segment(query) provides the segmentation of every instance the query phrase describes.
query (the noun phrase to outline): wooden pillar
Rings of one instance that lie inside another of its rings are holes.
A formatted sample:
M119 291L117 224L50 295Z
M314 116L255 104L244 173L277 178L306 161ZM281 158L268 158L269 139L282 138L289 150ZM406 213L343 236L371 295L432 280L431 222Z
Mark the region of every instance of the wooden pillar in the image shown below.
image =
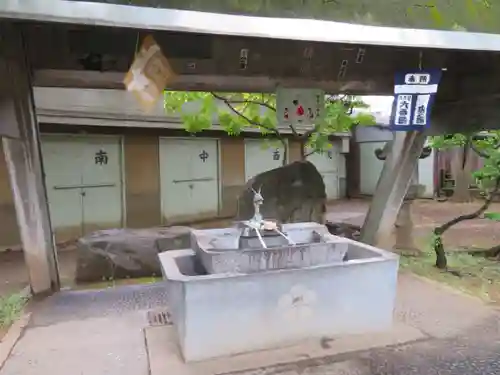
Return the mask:
M371 245L384 247L390 240L391 234L406 193L409 187L425 143L426 135L424 132L409 131L411 132L395 132L394 140L392 143L392 148L384 164L383 170L379 179L376 190L361 232L361 241Z
M20 234L32 291L35 295L59 290L59 279L54 239L52 234L43 171L40 148L39 130L36 118L31 81L29 64L26 57L24 41L19 25L0 22L0 43L3 47L0 51L0 75L2 83L0 85L0 121L4 123L1 127L10 131L2 131L2 135L10 135L2 138L4 152L10 179Z

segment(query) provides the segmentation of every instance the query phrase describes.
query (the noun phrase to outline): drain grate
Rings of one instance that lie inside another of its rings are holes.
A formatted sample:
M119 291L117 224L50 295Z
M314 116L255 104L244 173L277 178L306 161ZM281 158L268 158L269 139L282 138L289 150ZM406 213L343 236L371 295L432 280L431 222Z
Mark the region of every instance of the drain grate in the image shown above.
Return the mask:
M172 323L170 313L167 311L148 311L147 316L148 322L150 326L160 326L171 325Z

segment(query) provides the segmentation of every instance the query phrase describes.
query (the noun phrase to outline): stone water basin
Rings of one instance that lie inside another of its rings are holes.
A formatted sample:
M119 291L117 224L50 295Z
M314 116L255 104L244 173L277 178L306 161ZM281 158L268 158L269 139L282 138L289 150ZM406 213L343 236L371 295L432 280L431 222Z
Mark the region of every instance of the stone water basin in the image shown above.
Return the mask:
M191 231L191 245L207 272L213 274L234 272L247 273L261 272L268 270L299 268L337 262L342 262L348 248L348 244L344 238L330 234L326 226L316 223L294 223L282 225L281 229L286 236L291 239L293 244L288 243L287 239L275 232L269 232L263 235L263 239L266 244L267 248L263 248L257 236L247 237L241 236L241 228L236 227L219 229L195 230Z
M398 256L389 252L351 240L345 239L347 253L343 261L299 268L273 269L261 272L245 273L234 272L230 273L209 274L200 263L200 259L193 249L174 250L161 253L160 258L165 283L168 307L179 342L181 353L186 362L203 360L247 352L290 345L308 339L334 338L339 335L373 332L391 329L396 294L398 263Z

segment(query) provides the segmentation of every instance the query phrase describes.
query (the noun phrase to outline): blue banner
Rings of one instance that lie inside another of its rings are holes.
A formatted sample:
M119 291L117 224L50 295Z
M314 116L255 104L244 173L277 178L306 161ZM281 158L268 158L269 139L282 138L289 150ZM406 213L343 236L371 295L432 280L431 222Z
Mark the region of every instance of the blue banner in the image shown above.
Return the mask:
M420 131L429 126L431 110L442 74L442 69L432 69L428 70L420 70L400 72L395 75L394 98L391 114L390 123L391 130L396 131L408 131L415 130Z

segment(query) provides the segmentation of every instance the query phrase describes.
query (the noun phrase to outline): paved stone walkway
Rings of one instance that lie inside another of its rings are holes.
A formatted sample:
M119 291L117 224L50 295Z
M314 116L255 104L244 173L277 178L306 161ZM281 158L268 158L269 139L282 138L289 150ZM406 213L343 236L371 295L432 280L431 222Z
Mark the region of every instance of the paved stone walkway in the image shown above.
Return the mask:
M230 375L443 375L487 375L500 374L500 318L497 312L471 297L460 295L432 282L425 281L410 275L401 275L400 279L396 315L396 319L407 323L427 334L427 338L416 342L401 345L314 359L307 359L292 363L264 368L230 373Z
M35 306L29 327L14 349L10 358L0 371L0 375L102 375L149 375L149 365L143 331L147 324L147 311L165 307L166 301L163 285L159 284L130 286L98 291L73 291L63 292L49 298ZM424 281L411 275L401 275L399 283L396 320L416 328L425 334L424 339L414 343L316 359L306 359L287 364L230 373L234 375L327 375L331 374L376 375L436 374L443 375L473 375L500 374L500 340L499 319L496 311L475 299L452 292L432 282Z
M149 367L146 352L143 330L148 324L146 311L166 306L166 298L162 284L156 284L131 286L95 291L65 291L53 296L34 306L31 321L23 336L14 349L9 359L0 371L1 375L149 375Z
M430 339L423 341L395 347L375 349L356 353L303 361L260 369L228 373L228 375L388 375L500 375L500 337L497 331L498 323L497 319L492 319L459 337L443 339Z

